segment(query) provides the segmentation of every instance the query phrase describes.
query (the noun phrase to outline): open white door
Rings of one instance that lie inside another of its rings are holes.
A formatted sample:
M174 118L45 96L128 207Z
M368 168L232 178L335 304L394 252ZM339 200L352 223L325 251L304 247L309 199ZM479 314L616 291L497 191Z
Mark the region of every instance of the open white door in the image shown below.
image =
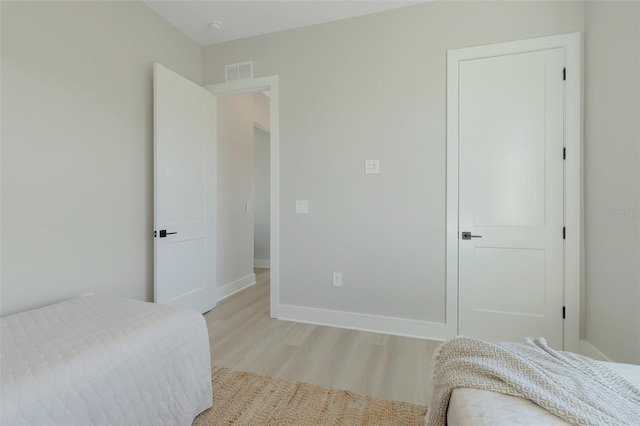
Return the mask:
M190 309L203 313L215 307L216 271L216 136L215 130L216 102L212 93L159 64L154 64L154 259L154 302Z

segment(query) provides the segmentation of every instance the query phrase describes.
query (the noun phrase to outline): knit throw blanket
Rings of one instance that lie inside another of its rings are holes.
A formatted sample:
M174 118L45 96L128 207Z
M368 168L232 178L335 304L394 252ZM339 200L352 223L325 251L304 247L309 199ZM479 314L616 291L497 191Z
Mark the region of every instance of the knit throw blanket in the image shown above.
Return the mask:
M445 425L447 408L453 389L459 387L482 389L527 399L571 424L580 425L640 425L640 391L604 365L577 354L554 350L547 345L545 339L525 339L524 343L493 343L466 337L458 337L441 345L434 355L434 369L432 381L432 400L425 421L427 425Z

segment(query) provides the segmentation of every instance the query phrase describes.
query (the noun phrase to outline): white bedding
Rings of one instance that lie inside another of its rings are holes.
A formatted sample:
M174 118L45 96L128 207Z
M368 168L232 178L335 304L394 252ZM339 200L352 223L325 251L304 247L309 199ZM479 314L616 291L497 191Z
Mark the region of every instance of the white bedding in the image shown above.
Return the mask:
M447 424L454 426L491 426L532 425L565 426L570 424L545 410L529 400L480 389L462 388L457 388L452 393L447 412ZM640 389L640 366L627 364L609 363L604 363L608 367L622 376L633 385Z
M97 296L76 298L43 308L1 318L1 387L0 424L5 425L190 425L194 417L212 405L210 350L207 328L203 317L195 312L126 299Z

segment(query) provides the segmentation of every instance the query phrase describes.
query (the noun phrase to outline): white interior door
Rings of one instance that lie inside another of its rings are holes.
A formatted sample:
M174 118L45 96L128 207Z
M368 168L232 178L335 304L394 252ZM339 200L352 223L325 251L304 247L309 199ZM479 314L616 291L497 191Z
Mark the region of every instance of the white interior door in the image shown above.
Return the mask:
M461 61L459 68L459 266L458 333L493 341L521 341L525 336L545 337L552 346L561 348L563 340L563 204L564 86L563 82L564 52L561 48ZM470 232L471 238L463 238L462 232Z
M216 187L216 151L215 138L216 102L212 93L159 64L154 64L154 208L155 236L154 240L155 264L154 299L156 303L171 305L190 309L203 313L215 307L216 269L216 238L215 217Z

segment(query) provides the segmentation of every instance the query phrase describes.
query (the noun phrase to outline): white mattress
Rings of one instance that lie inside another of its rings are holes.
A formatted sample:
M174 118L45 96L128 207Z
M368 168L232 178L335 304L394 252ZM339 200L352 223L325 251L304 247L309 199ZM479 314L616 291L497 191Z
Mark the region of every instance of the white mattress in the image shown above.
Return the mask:
M465 388L456 388L452 393L447 413L447 424L454 426L461 426L472 425L477 426L546 425L553 426L560 425L564 426L570 424L540 407L531 401L511 396L484 390ZM635 365L612 363L604 363L608 367L624 377L633 385L640 388L640 366Z
M5 425L162 425L190 425L194 417L212 405L210 350L207 328L203 317L195 312L126 299L91 296L77 298L39 309L1 318L1 387L0 424Z

